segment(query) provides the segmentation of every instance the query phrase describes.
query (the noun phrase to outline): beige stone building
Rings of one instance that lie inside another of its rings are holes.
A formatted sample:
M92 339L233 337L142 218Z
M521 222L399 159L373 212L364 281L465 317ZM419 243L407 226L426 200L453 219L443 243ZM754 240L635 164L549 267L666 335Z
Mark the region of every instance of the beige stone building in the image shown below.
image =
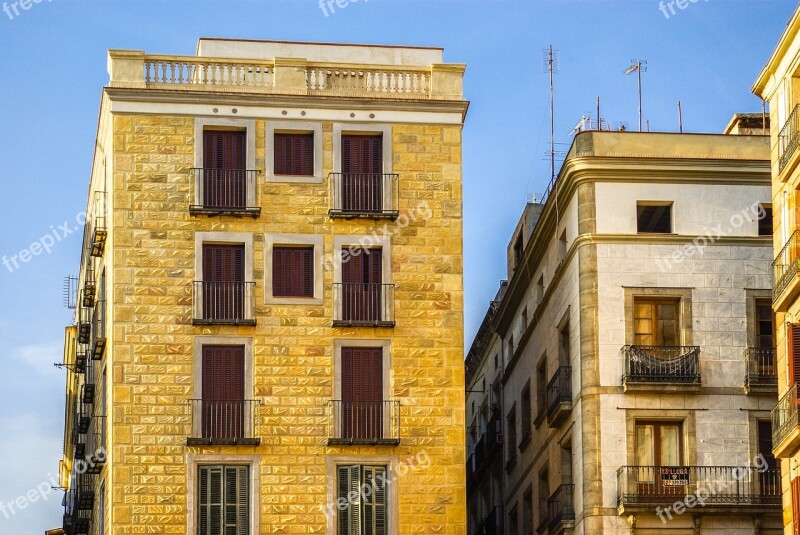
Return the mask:
M782 475L784 534L797 534L800 529L800 423L798 417L798 405L797 384L800 380L800 286L797 275L800 264L800 251L797 240L800 223L800 179L798 143L800 139L800 39L800 8L794 14L753 88L753 92L769 103L772 192L775 220L773 273L774 281L772 296L776 320L777 362L779 399L772 412L775 454L781 461Z
M779 470L771 454L770 410L776 398L770 264L772 260L768 144L766 136L585 131L577 135L559 173L539 205L528 205L508 247L508 279L492 304L467 358L468 494L469 534L646 534L658 531L676 534L781 534ZM725 131L740 132L753 127L751 118L742 115Z
M195 56L154 55L140 51L111 50L108 55L109 84L102 91L95 154L90 182L75 324L67 329L65 361L69 368L62 477L67 490L64 527L67 534L128 534L253 535L275 533L346 535L464 534L465 524L461 135L467 104L461 91L464 65L444 63L442 49L213 39L200 39Z

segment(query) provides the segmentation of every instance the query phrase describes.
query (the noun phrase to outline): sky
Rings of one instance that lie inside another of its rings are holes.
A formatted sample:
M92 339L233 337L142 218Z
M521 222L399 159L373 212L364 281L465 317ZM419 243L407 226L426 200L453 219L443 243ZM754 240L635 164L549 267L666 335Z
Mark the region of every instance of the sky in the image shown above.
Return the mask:
M595 111L595 97L601 97L602 115L611 125L637 126L636 78L623 74L632 59L646 59L648 69L643 75L643 112L653 131L678 130L677 101L682 102L684 131L721 132L735 112L760 112L762 103L749 91L797 5L794 0L688 0L683 9L653 0L343 0L325 15L317 0L135 0L39 0L24 9L0 11L0 175L6 192L0 218L0 255L13 256L49 234L58 237L49 252L41 250L16 268L0 265L0 360L0 534L29 534L60 526L62 492L42 490L57 473L62 446L65 372L52 366L61 360L64 327L71 322L71 312L62 306L62 277L78 272L81 232L64 235L64 222L71 230L85 207L102 86L107 82L106 52L110 47L168 54L193 54L199 36L444 47L446 62L466 63L465 96L471 103L464 131L465 339L468 347L502 278L506 278L505 249L527 199L544 191L550 174L546 153L549 141L548 78L542 67L542 50L552 44L561 61L555 79L555 127L557 150L566 151L572 139L569 134L584 114ZM23 509L7 505L31 492Z

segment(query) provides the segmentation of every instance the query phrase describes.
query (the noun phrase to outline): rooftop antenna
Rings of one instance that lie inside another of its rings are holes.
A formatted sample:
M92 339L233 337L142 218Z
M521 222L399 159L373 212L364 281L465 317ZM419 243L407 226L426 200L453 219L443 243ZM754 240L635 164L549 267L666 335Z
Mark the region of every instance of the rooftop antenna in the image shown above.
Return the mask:
M559 60L559 55L558 51L554 51L551 44L548 49L543 50L543 63L544 71L549 74L550 115L550 150L551 178L551 182L555 177L555 152L554 129L554 92L553 75L558 73L560 69Z
M683 133L682 111L681 101L679 99L677 103L678 108L678 112L679 124L680 133Z
M632 65L623 73L626 75L630 75L637 72L638 84L638 116L639 132L642 132L642 90L641 73L647 71L647 61L640 59L631 59Z

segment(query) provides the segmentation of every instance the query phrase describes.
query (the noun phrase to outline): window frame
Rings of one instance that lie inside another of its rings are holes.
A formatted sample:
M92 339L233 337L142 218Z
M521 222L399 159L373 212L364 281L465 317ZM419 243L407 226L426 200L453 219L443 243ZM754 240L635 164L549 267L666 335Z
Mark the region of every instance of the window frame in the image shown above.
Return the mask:
M759 213L763 210L765 216L757 220L757 234L761 237L773 237L774 219L774 215L772 205L771 203L759 203L760 210Z
M270 121L266 122L265 131L266 151L265 174L267 182L299 183L322 183L324 176L323 126L321 122L305 121ZM302 134L313 134L313 175L284 175L275 173L275 133Z
M324 273L323 236L310 234L280 234L266 233L264 237L264 260L265 264L264 275L264 304L305 305L323 305L324 293ZM313 267L313 293L312 297L277 297L273 295L272 279L273 275L273 251L275 246L298 247L313 247Z
M245 156L246 170L257 170L256 163L256 119L225 118L219 117L196 117L194 121L194 151L193 166L200 169L204 168L204 130L227 130L244 131L246 135L246 152ZM253 191L247 191L245 205L252 207L258 206L257 184ZM199 206L203 205L200 188L193 186L193 193L194 205Z
M193 281L203 281L203 246L217 244L224 245L244 245L244 283L255 283L254 272L254 238L253 233L245 232L195 232L195 251L194 276ZM203 318L203 299L195 299L192 303L192 310L195 318ZM250 302L245 291L244 313L246 317L250 306ZM256 315L255 306L252 306L254 319ZM255 294L249 297L255 301Z
M693 346L692 293L692 288L664 288L642 287L624 287L625 327L625 345L635 345L634 326L634 302L636 298L645 299L673 299L678 300L679 346Z
M646 201L636 200L636 234L645 235L652 235L675 234L674 208L674 201ZM657 231L653 230L649 231L645 230L641 230L640 212L640 208L656 208L659 207L668 207L669 225L669 231Z

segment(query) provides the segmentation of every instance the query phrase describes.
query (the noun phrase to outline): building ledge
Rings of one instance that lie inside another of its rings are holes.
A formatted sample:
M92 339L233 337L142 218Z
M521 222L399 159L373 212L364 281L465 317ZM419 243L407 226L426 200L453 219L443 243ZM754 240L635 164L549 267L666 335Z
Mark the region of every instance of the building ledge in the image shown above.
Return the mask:
M261 442L260 438L187 438L187 446L259 446Z
M204 215L209 217L214 216L227 215L237 217L247 217L258 218L261 214L261 207L230 208L215 208L192 205L189 209L190 214L194 216Z
M225 320L211 319L201 319L195 318L191 321L193 325L231 325L252 326L256 326L256 319Z
M401 443L399 438L393 439L388 438L384 439L355 439L333 438L328 438L327 443L328 446L359 446L363 445L378 446L397 446Z
M780 459L789 458L800 448L800 426L795 425L792 430L788 432L782 440L773 446L773 453L775 457Z
M682 383L638 382L633 382L628 380L623 382L623 392L648 392L671 393L692 393L701 391L701 383Z

